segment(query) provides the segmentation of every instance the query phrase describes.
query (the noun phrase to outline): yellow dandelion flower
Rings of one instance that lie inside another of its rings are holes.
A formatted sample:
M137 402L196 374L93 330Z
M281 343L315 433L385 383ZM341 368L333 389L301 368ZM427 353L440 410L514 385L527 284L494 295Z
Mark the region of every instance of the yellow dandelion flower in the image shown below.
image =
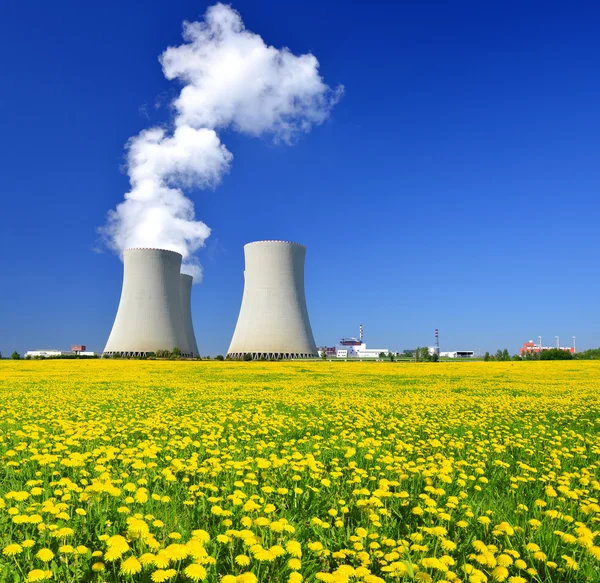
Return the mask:
M48 562L52 560L53 559L55 555L54 554L50 549L46 548L42 548L36 553L36 557L40 559L40 560L44 562Z
M192 563L185 568L184 573L188 578L195 582L199 581L203 581L207 576L207 572L204 566L196 563Z
M13 543L8 545L2 550L3 555L11 557L19 554L23 551L23 547L19 544L15 543Z
M300 543L294 540L290 540L286 545L286 549L288 553L294 557L298 557L298 558L302 557L302 548Z
M573 558L566 555L562 555L561 558L565 561L566 565L566 568L570 570L578 570L579 566L578 564Z
M132 556L121 562L120 571L123 575L133 575L139 573L142 569L142 565L136 557Z
M300 569L302 564L301 560L297 558L290 558L288 562L288 567L292 570L296 571Z
M141 555L139 559L142 566L146 567L146 566L154 564L155 555L152 553L145 553Z

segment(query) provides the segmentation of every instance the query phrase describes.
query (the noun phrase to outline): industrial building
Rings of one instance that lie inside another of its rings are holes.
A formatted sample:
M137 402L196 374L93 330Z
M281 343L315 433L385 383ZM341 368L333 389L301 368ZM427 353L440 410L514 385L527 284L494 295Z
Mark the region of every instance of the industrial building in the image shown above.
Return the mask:
M103 353L104 357L113 355L139 357L163 350L170 351L177 347L185 358L199 356L192 323L191 306L191 293L192 277L180 273L182 258L181 254L169 250L159 249L136 248L125 250L123 254L124 271L122 293L114 324Z
M390 355L388 348L380 348L376 349L367 347L361 336L359 339L353 338L344 338L340 340L337 349L337 358L379 358L382 353L386 356Z
M542 346L542 337L538 336L539 343L537 344L532 340L525 342L519 350L520 357L525 357L529 354L535 354L537 355L544 351L555 349L566 351L575 354L576 352L575 336L572 337L573 342L573 346L569 347L560 346L559 336L555 336L556 344L555 346Z
M56 358L58 357L73 356L96 357L98 355L95 352L86 350L87 347L83 345L73 345L70 351L55 349L42 349L27 351L24 356L27 358Z
M363 339L363 328L360 324L359 333L359 338L342 338L336 347L325 347L319 348L319 355L322 356L324 350L327 357L346 358L379 358L382 353L386 356L389 356L390 352L387 348L380 348L378 349L368 348Z
M258 241L244 245L245 263L243 296L239 316L228 352L228 358L240 359L249 353L254 360L264 358L268 360L314 358L318 356L317 350L309 320L305 294L304 275L306 248L300 244L284 241Z
M475 358L475 352L471 350L458 350L456 351L443 351L439 352L439 357L454 358Z

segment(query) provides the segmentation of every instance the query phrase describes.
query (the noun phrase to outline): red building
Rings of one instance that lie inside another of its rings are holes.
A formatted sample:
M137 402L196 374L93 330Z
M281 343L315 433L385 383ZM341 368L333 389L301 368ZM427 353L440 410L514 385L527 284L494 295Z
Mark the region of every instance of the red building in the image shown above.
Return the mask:
M534 354L538 354L543 351L557 348L555 347L541 346L536 344L531 340L529 342L525 342L520 349L520 356L523 357L529 353ZM559 350L569 351L567 352L575 353L575 347L559 347Z

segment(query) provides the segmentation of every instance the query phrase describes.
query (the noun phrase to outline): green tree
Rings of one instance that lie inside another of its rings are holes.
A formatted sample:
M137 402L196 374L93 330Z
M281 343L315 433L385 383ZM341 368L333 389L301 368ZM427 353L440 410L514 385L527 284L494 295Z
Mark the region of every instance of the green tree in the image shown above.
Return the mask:
M435 352L431 354L430 357L431 362L438 362L439 360L439 354L436 352Z
M322 350L321 357L323 360L327 360L327 351L325 347Z
M503 360L503 351L500 349L498 349L496 353L495 358L496 360L501 361Z
M215 360L219 361L223 361L224 359L223 355L220 355L220 354L215 357Z
M14 351L11 355L11 359L15 360L19 360L21 358L20 354L16 351Z
M510 361L511 359L510 355L507 349L505 348L503 351L502 356L502 360L505 361Z
M429 351L428 347L417 347L415 351L415 355L417 363L418 362L426 362L431 361L431 355Z
M490 360L490 353L487 351L486 350L484 357L484 361L487 362Z
M595 349L589 349L585 351L580 352L573 354L573 358L577 359L586 360L596 360L600 359L600 347Z
M176 357L174 358L181 357L181 351L178 347L174 347L171 353L171 356Z
M252 354L248 353L245 353L243 357L243 360L246 361L252 361Z
M542 351L540 355L540 360L570 360L574 358L571 352L566 350L562 350L555 348L550 349Z

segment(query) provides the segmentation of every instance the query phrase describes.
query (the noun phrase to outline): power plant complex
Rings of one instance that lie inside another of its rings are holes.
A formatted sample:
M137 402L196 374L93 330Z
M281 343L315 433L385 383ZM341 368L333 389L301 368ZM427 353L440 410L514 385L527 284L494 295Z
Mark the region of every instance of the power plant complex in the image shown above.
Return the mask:
M300 244L282 241L260 241L245 245L244 291L239 316L227 357L235 359L244 358L276 360L285 359L314 358L318 355L309 320L304 285L305 247ZM182 255L172 251L157 249L126 249L123 255L124 273L121 297L113 327L104 351L103 356L142 357L179 348L181 356L192 358L199 356L192 320L191 303L192 277L181 272Z
M238 320L228 352L229 358L242 358L249 353L253 360L265 358L269 360L314 358L318 355L309 320L304 288L304 272L306 248L300 244L284 241L259 241L245 245L244 291Z
M196 357L198 352L191 315L191 295L192 277L181 273L182 254L162 249L136 249L126 249L123 255L124 271L123 284L120 302L114 324L103 354L105 356L125 356L140 357L163 350L171 351L177 347L185 357Z

